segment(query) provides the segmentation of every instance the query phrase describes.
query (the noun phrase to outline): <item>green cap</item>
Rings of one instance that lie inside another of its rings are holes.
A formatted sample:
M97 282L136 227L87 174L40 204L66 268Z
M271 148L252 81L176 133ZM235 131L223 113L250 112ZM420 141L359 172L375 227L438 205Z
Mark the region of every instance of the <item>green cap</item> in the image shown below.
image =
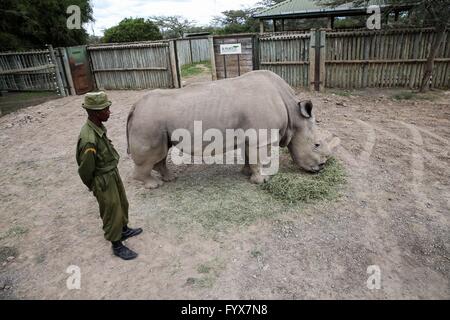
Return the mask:
M84 103L82 105L83 108L91 110L101 110L111 106L112 102L108 100L106 93L102 91L98 92L91 92L86 94L85 97Z

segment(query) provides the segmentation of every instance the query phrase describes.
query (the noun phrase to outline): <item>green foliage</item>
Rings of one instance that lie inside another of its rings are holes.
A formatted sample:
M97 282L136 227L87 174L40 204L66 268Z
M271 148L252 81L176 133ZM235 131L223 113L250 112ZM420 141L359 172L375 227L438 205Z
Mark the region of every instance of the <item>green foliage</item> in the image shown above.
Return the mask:
M255 8L251 9L231 10L222 12L223 17L219 16L214 17L213 22L219 28L216 33L223 34L243 33L252 32L257 32L259 29L259 25L258 20L253 18L252 15L256 10Z
M51 44L55 47L62 46L72 46L86 43L88 36L86 30L69 30L66 25L68 16L66 12L68 6L73 5L79 5L81 13L81 22L85 23L93 20L92 13L92 8L89 0L38 0L34 1L22 0L2 0L0 3L0 51L13 50L23 50L37 48L43 48L45 44Z
M125 18L117 25L110 28L106 29L104 33L103 42L123 42L146 41L158 40L162 39L161 33L156 24L149 19L145 20L144 18Z
M189 77L194 76L200 74L204 72L206 68L210 70L211 69L211 65L210 61L204 61L202 62L201 62L190 64L183 65L181 68L181 75L184 79L184 77Z
M161 31L164 38L166 39L183 37L184 33L191 32L191 30L194 26L195 21L191 21L180 16L154 16L149 18L158 26Z
M433 101L439 98L439 94L426 93L422 93L410 91L403 91L393 95L392 98L394 100L424 100Z

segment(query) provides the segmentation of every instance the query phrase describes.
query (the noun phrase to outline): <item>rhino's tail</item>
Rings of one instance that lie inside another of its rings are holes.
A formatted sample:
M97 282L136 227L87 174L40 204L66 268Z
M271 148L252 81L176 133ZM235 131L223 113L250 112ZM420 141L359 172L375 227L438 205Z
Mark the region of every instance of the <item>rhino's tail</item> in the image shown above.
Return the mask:
M131 122L136 105L133 105L131 109L127 118L126 136L127 140L127 154L130 154L129 135L129 127L130 129Z

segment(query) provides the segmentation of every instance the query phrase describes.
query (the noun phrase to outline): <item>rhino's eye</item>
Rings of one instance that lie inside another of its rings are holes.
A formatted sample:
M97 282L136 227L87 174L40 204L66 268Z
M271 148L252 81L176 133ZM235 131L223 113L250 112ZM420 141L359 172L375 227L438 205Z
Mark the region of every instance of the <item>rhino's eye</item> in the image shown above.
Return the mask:
M316 148L319 148L321 146L319 145L321 144L318 143L314 144L315 149Z

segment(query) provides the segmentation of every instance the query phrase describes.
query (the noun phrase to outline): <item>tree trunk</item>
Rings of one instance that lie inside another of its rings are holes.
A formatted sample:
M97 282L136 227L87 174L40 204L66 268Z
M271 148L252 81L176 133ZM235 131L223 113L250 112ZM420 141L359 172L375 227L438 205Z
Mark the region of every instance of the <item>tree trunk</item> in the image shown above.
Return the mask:
M440 26L436 28L436 34L434 38L426 64L420 88L420 92L424 92L429 90L429 85L430 79L432 75L434 67L434 62L435 58L445 34L446 27L445 26Z

